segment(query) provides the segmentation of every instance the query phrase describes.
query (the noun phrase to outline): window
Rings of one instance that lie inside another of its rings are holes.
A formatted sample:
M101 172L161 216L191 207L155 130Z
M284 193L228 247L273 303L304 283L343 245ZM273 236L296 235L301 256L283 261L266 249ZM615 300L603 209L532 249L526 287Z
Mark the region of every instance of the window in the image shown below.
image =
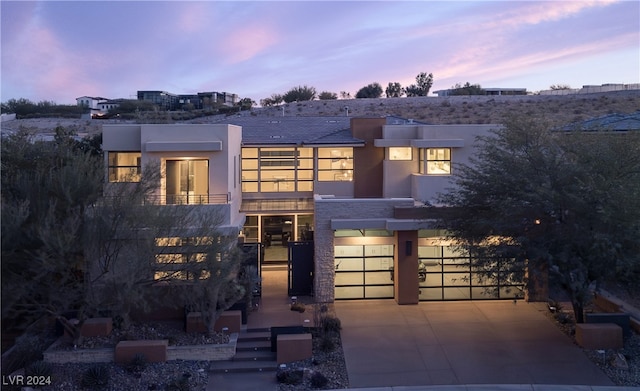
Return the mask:
M353 181L353 148L349 147L343 147L341 148L318 148L318 181Z
M434 175L451 175L451 148L428 148L420 150L419 166L419 171L421 174Z
M108 152L108 172L109 182L139 182L141 173L141 152Z
M408 161L412 160L412 147L388 147L388 160L401 160Z
M306 148L285 147L281 148L242 148L241 169L242 192L292 192L313 191L313 148Z

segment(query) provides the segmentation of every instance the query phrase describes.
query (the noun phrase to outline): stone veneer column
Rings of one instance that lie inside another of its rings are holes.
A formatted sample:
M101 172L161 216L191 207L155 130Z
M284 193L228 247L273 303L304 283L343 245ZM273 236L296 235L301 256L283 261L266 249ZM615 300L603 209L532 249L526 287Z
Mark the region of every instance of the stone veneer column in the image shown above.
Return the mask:
M314 210L314 293L316 302L333 302L335 298L335 282L334 259L334 234L331 228L330 216L333 208L331 203L323 202L315 202Z

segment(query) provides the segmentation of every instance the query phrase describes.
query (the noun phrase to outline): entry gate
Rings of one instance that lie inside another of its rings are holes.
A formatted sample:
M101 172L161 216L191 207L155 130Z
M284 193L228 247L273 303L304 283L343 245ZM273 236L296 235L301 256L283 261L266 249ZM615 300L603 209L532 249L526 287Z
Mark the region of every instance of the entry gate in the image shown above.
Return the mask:
M313 294L314 249L314 245L313 241L303 241L299 242L288 242L288 296L312 296Z

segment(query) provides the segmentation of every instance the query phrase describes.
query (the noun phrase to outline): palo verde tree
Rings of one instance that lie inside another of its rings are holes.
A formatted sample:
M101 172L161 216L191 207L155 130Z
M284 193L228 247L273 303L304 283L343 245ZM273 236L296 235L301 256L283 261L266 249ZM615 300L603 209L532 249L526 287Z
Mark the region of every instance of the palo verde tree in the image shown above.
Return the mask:
M416 77L416 84L409 85L405 88L405 92L408 97L424 96L428 95L433 83L433 74L431 73L428 74L424 72L420 72Z
M387 87L385 90L385 94L387 98L396 97L400 97L404 95L404 90L399 82L389 82Z
M639 271L638 244L640 240L640 153L640 135L636 132L613 132L555 131L552 125L536 118L511 118L488 136L479 138L476 154L469 165L460 165L454 172L454 187L438 201L451 207L451 217L441 221L441 225L461 247L472 255L473 266L495 276L499 273L505 278L523 279L526 266L528 289L548 275L551 286L560 288L570 298L577 323L583 321L583 312L599 282L618 274L628 276Z
M365 86L358 90L355 97L358 99L363 98L380 98L383 92L383 90L380 84L375 82Z
M338 99L338 95L335 93L327 91L323 91L318 95L318 99L321 100L336 100Z
M301 86L295 87L286 92L282 97L285 103L297 102L314 100L316 97L316 90L314 87L310 87L305 85L306 86Z
M69 310L76 310L84 307L84 260L82 235L86 228L84 218L85 211L97 201L101 193L103 173L101 155L87 147L91 144L76 142L70 133L58 127L54 142L35 141L31 135L23 131L2 138L2 313L3 327L14 327L20 329L43 316L53 316L65 321L64 313Z

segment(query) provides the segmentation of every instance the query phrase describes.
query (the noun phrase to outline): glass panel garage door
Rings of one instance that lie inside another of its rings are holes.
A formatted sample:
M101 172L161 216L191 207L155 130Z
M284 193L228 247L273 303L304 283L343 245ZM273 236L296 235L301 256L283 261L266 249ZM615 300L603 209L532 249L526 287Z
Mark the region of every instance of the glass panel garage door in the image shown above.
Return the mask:
M394 293L392 275L394 246L387 244L378 244L374 245L335 245L335 299L358 299L381 298L393 298Z

